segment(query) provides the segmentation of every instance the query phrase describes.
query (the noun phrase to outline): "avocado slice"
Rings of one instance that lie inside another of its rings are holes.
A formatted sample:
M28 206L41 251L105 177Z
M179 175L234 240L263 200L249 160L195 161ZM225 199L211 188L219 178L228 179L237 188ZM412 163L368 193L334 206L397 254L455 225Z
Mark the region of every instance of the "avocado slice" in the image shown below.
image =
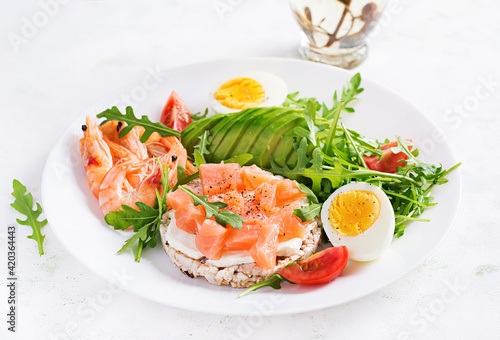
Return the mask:
M274 154L277 146L281 141L285 133L299 124L304 121L302 113L296 114L289 114L268 125L262 132L259 137L259 141L254 144L249 153L255 155L253 161L255 163L263 167L268 168L270 167L269 156ZM293 149L293 143L290 143L286 146ZM265 143L260 141L268 141Z
M218 139L212 143L217 145L215 149L211 152L210 161L217 162L230 158L231 153L235 145L234 141L238 141L241 139L244 132L251 123L258 117L267 114L267 110L257 109L248 109L243 111L237 116L240 119L232 119L233 123L234 124L225 126L222 130L217 133Z
M193 154L194 147L198 142L200 137L204 131L210 129L221 120L227 116L223 114L219 114L217 115L211 116L190 124L182 131L181 136L181 141L185 148L186 148L189 155Z
M257 141L260 144L269 145L270 141L265 139L260 138L261 133L276 121L282 117L287 116L298 110L287 108L268 108L267 113L260 116L255 119L249 124L239 140L232 140L230 143L236 145L229 156L235 156L249 152ZM254 161L261 156L253 153L254 156L253 163L261 167L261 163Z

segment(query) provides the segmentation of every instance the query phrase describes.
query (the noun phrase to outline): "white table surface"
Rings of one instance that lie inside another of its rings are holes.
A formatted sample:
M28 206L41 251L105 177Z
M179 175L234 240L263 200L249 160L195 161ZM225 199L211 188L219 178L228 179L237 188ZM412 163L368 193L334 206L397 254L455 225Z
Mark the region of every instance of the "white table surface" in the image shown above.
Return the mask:
M369 57L357 70L367 77L395 90L421 108L445 133L458 159L462 162L463 196L459 214L449 234L436 251L414 271L376 293L362 299L324 310L288 316L253 318L212 315L177 309L146 300L121 290L106 296L108 283L75 260L54 237L49 224L42 229L46 235L44 256L39 258L35 242L26 238L31 230L23 226L17 227L18 271L17 334L7 332L6 228L19 216L9 205L12 201L12 179L22 180L39 202L41 177L45 160L60 135L85 108L122 85L141 79L151 69L163 69L201 61L230 57L256 56L298 58L298 28L285 0L72 1L42 0L38 1L9 1L0 13L0 157L1 161L0 194L0 270L3 278L0 282L0 338L27 339L237 339L257 338L322 339L499 339L500 300L499 295L500 271L498 174L500 165L498 139L500 103L499 32L500 2L492 0L392 1L395 5L382 24L382 28L371 40ZM47 7L50 16L43 14L43 4L53 4ZM29 32L27 22L40 26Z

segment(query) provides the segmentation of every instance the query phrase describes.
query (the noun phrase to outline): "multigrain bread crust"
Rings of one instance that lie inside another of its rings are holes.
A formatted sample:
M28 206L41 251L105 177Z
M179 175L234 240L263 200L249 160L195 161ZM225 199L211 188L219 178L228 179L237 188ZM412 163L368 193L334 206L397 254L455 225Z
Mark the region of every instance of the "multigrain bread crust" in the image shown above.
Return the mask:
M163 217L160 232L164 250L173 262L183 273L192 278L201 276L211 283L217 285L230 285L234 288L246 288L265 280L273 274L290 263L306 258L313 254L316 250L320 242L321 234L321 228L318 221L313 222L313 226L309 231L307 236L303 241L299 252L293 255L286 257L277 257L277 264L273 270L263 270L254 263L248 263L220 268L210 264L206 263L206 258L194 259L177 250L170 246L166 240L165 235L167 229L170 225L170 219L168 213L165 213Z

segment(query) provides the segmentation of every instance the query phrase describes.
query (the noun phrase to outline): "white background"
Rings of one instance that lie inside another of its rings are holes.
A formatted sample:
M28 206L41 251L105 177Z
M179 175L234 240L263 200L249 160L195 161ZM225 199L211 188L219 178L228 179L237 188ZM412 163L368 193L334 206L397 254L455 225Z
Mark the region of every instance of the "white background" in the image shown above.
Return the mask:
M3 278L0 282L0 338L37 339L158 339L238 339L255 338L324 339L427 339L431 338L498 339L500 258L497 214L500 210L497 175L500 164L498 147L500 70L498 65L500 20L500 3L493 0L394 1L371 40L369 57L357 70L363 75L395 90L418 106L444 131L458 159L462 161L463 195L460 211L450 233L438 249L416 270L371 296L329 309L290 316L234 317L189 312L145 300L120 290L110 293L108 283L74 260L51 233L50 223L43 228L45 255L39 258L35 242L26 238L31 230L23 226L18 227L18 272L17 334L7 333L6 228L20 216L10 207L13 177L21 180L39 202L41 176L45 159L60 135L85 108L122 85L142 79L152 69L164 69L194 62L230 57L257 56L298 58L299 29L285 0L63 1L12 1L4 5L0 15L0 192L0 270Z

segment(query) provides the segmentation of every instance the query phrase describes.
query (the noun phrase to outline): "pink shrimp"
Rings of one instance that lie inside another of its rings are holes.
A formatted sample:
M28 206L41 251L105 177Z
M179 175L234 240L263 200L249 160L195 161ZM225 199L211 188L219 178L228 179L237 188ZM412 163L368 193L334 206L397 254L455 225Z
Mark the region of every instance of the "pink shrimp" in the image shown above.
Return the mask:
M125 137L120 138L120 144L135 154L139 158L144 160L149 158L147 149L145 145L139 140L143 132L143 128L141 127L135 126L131 131L124 136Z
M108 146L104 140L101 132L89 116L86 116L86 125L81 126L85 136L80 139L80 150L86 172L89 185L94 196L98 199L100 186L106 174L113 167L113 162L110 150Z
M173 154L178 153L182 153L183 146L177 137L161 137L158 133L153 133L150 137L145 144L149 153L151 157L160 157L170 153L171 150L174 150ZM186 155L186 159L185 161L182 159L180 164L185 168L187 175L191 175L199 170L188 160Z
M127 149L141 159L148 159L148 154L146 146L139 140L144 130L142 127L136 126L128 133L120 139L119 137L119 133L127 124L120 121L109 121L99 127L102 132L104 138L108 141L118 144L123 147Z
M114 165L105 176L100 187L99 196L99 202L102 211L105 215L112 211L116 211L120 209L122 205L127 205L138 210L138 208L135 203L139 201L154 207L157 188L161 193L161 174L153 167L144 166L149 162L133 159L123 158ZM134 184L126 178L133 173L140 174L141 180L136 180Z

